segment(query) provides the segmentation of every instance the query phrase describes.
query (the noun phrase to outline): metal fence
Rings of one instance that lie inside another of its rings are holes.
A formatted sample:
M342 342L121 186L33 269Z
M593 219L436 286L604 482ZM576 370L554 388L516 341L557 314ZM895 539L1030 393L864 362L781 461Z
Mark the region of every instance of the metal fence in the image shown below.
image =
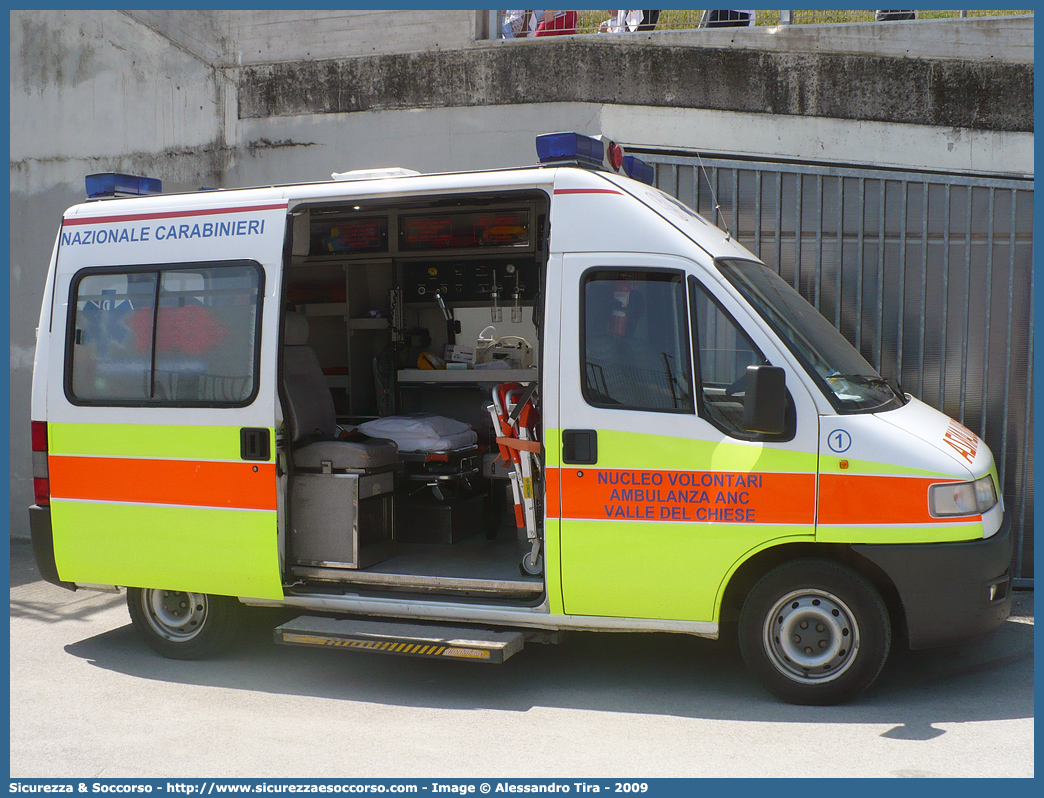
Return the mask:
M884 376L899 378L905 390L960 421L981 436L993 450L1017 546L1013 572L1021 584L1033 584L1033 181L703 158L703 169L695 158L641 154L656 167L656 184L720 226L725 223L734 237L787 280L859 349Z
M897 21L912 13L917 20L1022 15L1033 15L1033 10L921 10L905 12L879 12L871 10L756 10L755 15L755 26L776 26L782 24L835 24L879 21L878 14L891 14L882 20ZM687 30L707 27L711 20L711 12L706 10L661 10L654 30ZM587 10L578 12L577 34L597 33L601 24L609 19L611 12ZM493 13L490 31L492 38L502 38L501 27L505 11L498 11Z

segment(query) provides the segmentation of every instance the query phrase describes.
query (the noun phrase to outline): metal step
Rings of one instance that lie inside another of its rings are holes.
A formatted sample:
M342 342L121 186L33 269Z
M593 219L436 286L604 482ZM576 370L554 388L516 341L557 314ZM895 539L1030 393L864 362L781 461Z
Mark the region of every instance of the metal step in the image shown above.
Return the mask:
M301 616L276 628L274 634L275 642L281 644L337 648L438 659L460 659L495 664L499 664L522 649L525 639L522 632L513 631L501 632L463 626L439 626L388 621L377 621L309 616Z
M366 588L418 592L453 594L516 599L536 599L544 593L543 578L533 578L508 579L455 577L392 573L382 570L383 564L364 570L357 570L326 568L296 565L291 567L294 576L333 581L345 584L362 586Z

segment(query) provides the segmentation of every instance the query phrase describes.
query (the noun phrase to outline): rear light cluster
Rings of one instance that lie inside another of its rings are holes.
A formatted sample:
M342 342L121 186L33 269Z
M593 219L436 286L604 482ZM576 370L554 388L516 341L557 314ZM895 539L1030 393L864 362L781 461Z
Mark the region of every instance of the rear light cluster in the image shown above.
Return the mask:
M47 422L31 421L31 436L34 494L35 504L42 507L49 506L50 502L50 494L48 462Z

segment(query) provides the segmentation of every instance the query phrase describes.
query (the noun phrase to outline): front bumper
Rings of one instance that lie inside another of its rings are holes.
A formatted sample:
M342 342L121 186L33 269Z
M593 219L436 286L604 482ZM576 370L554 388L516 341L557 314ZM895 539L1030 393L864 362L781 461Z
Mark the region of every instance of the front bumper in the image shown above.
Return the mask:
M987 634L1000 626L1009 617L1011 606L1011 565L1013 550L1010 517L1006 514L998 531L989 538L967 542L897 545L853 545L852 550L879 566L890 578L898 591L905 613L910 649L924 649L950 645Z
M50 508L34 505L29 508L31 537L34 555L39 572L45 581L70 590L76 591L75 584L61 580L58 575L54 551Z

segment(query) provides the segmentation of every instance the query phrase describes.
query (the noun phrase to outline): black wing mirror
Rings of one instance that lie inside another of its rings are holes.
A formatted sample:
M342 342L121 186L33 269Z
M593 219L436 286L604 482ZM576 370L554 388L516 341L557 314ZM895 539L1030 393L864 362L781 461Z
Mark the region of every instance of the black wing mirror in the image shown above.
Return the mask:
M787 393L785 383L785 370L781 367L767 365L747 366L742 427L749 432L777 435L784 432L787 400Z

